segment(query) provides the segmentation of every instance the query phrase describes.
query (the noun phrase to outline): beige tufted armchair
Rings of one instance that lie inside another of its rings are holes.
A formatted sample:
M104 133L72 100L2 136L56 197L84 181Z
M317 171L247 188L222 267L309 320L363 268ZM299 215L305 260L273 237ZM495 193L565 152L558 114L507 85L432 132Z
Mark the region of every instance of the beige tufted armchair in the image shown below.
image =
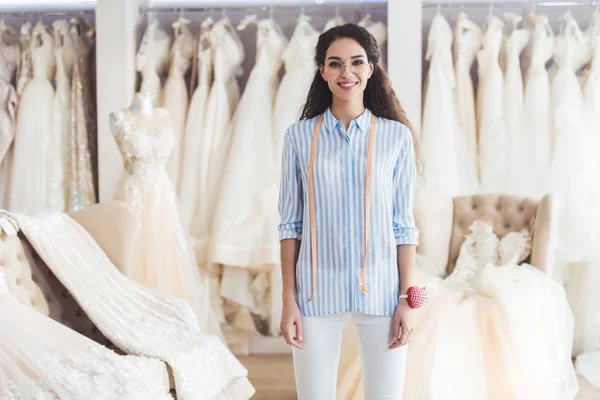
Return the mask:
M547 194L540 200L509 195L488 194L454 197L447 197L425 191L418 191L415 200L415 216L416 224L420 231L420 243L416 251L432 260L439 270L435 272L442 277L452 272L466 231L473 221L486 215L492 218L494 231L501 237L511 231L517 231L533 223L533 239L531 256L527 262L551 275L556 238L557 208L552 194Z

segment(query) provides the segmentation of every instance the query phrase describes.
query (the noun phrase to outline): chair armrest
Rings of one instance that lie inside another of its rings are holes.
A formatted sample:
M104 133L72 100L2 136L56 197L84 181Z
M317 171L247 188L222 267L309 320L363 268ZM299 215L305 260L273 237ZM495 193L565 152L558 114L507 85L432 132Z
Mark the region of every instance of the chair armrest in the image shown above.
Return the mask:
M550 275L553 273L554 255L556 245L557 231L557 212L558 208L556 202L557 201L552 194L546 194L541 200L537 209L535 222L534 224L531 263L534 266Z

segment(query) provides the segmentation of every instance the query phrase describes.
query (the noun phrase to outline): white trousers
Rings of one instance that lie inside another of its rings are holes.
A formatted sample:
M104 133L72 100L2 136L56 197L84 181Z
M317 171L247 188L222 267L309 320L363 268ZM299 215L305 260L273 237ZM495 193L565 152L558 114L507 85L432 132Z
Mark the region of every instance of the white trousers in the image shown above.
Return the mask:
M363 379L364 400L401 400L403 396L407 345L391 350L388 347L391 342L391 318L349 312L337 314L302 318L303 349L293 348L293 356L298 400L336 400L337 375L343 329L348 322L356 325Z

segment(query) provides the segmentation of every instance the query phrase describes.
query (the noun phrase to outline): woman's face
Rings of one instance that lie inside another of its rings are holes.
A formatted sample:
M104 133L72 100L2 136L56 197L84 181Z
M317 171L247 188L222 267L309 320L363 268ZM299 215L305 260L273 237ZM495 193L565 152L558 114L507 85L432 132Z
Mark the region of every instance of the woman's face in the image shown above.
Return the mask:
M373 70L373 65L368 62L366 52L358 42L350 38L338 38L331 44L326 52L324 65L320 67L320 71L321 75L328 85L335 98L344 101L351 101L362 97L368 81L372 74Z

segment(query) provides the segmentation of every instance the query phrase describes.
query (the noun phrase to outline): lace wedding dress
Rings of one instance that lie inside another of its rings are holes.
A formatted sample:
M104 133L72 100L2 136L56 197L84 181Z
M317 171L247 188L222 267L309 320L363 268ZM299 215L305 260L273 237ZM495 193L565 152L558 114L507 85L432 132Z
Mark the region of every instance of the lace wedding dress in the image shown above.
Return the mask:
M437 270L426 257L417 254L414 280L417 284L428 288L429 304L415 312L415 331L409 344L404 400L528 400L533 399L556 400L573 400L579 389L571 358L574 321L563 287L555 282L550 276L533 266L522 262L530 256L532 233L526 228L518 232L511 232L500 238L494 233L489 219L482 218L471 225L461 246L455 268L445 280L429 271ZM344 331L343 357L340 361L340 376L338 380L338 399L362 399L360 379L359 360L354 331ZM457 368L457 359L461 365Z
M166 109L158 108L151 116L141 116L128 109L117 112L111 116L114 136L124 159L124 173L116 194L116 200L121 200L133 206L139 218L140 223L132 261L129 270L121 271L128 277L141 284L165 294L182 298L190 303L196 314L203 332L220 335L220 328L210 307L207 284L200 276L196 262L180 222L173 185L167 174L165 166L175 140L173 124Z
M162 400L171 399L168 382L164 381L164 366L160 361L140 356L123 356L116 353L19 302L11 295L4 274L0 268L0 348L0 398L8 400L32 399L49 400L76 400L80 399L99 400Z
M472 224L461 247L455 269L445 280L431 278L428 284L430 303L418 313L414 337L409 346L405 399L481 400L486 399L573 399L579 389L571 358L571 351L574 321L563 288L540 270L528 264L518 264L529 257L531 246L531 233L525 228L519 232L510 232L500 239L492 230L491 220L481 219ZM455 362L461 359L461 368L455 368Z
M72 296L96 327L108 340L125 353L163 361L172 369L178 400L249 399L254 391L247 379L247 371L216 336L202 333L198 326L198 321L189 303L178 298L162 294L134 282L119 271L85 229L64 213L52 212L32 217L19 214L12 214L22 232L38 255ZM107 370L117 378L130 378L132 373L140 373L156 364L140 362L140 368L124 369L123 374L117 373L112 368ZM150 383L163 382L163 378L150 371L140 378L147 388ZM102 390L113 389L109 382L100 379L92 381L100 386L109 385ZM103 370L106 363L96 366L92 359L91 366L96 375ZM43 338L50 338L45 329L29 329L28 332L43 332ZM15 324L3 324L0 330L15 329ZM135 391L129 381L127 387L115 389ZM67 336L55 335L68 343ZM103 355L104 360L112 362L109 356ZM68 382L70 386L76 386L71 378ZM51 343L55 349L57 344L54 339ZM140 400L147 397L132 397Z

